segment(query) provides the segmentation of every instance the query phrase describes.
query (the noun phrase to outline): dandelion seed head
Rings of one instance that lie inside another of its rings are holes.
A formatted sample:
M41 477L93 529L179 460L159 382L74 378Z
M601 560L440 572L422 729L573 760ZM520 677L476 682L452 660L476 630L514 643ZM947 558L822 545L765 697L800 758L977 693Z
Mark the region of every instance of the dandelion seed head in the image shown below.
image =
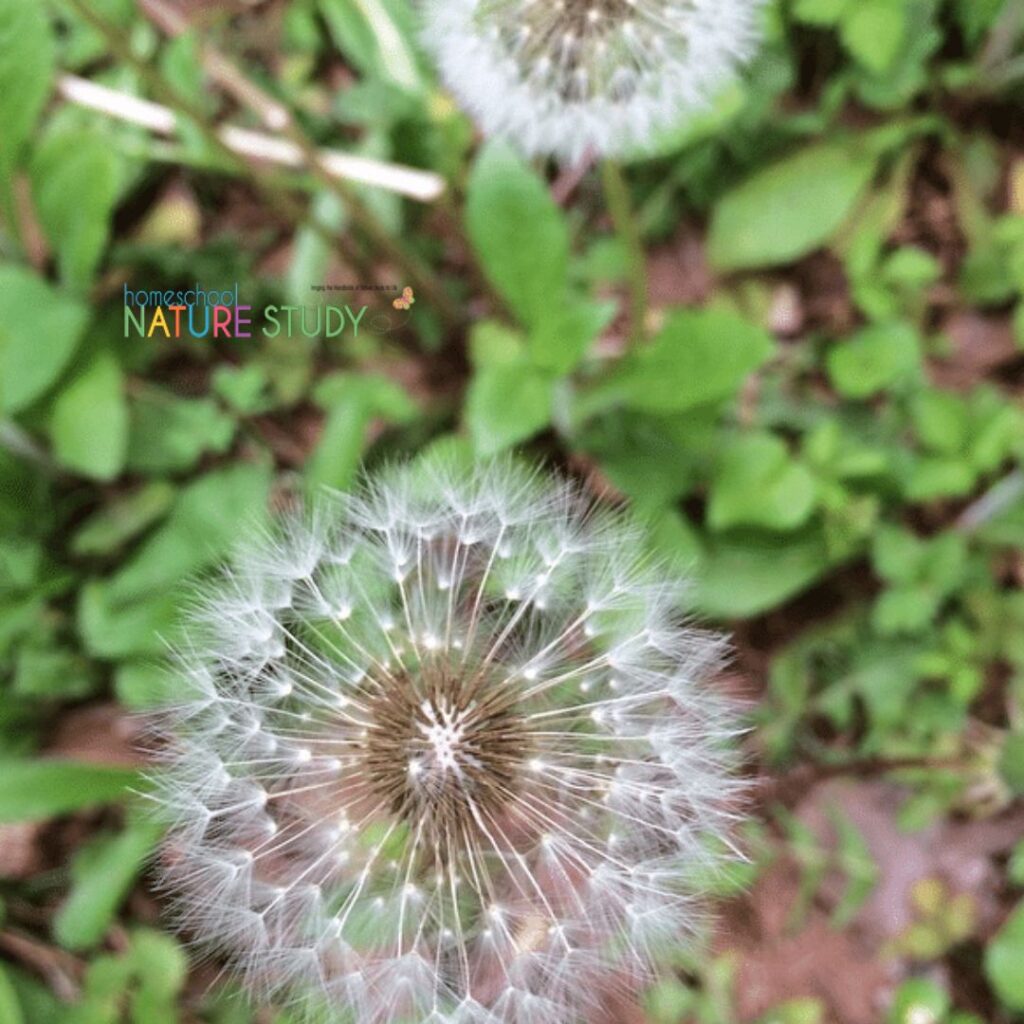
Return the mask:
M158 717L168 763L157 776L158 801L170 824L162 875L181 928L234 970L257 996L315 1018L325 1011L370 1024L576 1024L610 981L634 987L699 920L698 873L713 865L734 824L736 709L706 682L722 658L722 640L684 625L677 584L651 565L640 533L625 516L589 502L575 487L505 460L466 470L435 456L370 475L355 494L330 496L247 545L199 599L179 659L185 697Z
M649 145L655 133L678 122L683 115L705 107L753 51L761 0L424 0L426 40L435 55L446 84L489 134L504 136L529 154L552 154L569 161L579 160L585 152L614 157Z

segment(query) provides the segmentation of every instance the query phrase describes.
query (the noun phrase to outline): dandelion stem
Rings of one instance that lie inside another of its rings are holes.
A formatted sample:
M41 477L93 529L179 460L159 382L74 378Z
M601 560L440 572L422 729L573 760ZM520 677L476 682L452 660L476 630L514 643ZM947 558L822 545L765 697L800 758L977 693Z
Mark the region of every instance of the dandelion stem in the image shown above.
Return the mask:
M646 259L638 223L634 214L628 183L619 164L611 160L605 160L602 165L602 179L606 202L616 232L622 244L627 260L627 271L630 294L630 340L632 345L641 344L644 338L647 307L647 284Z

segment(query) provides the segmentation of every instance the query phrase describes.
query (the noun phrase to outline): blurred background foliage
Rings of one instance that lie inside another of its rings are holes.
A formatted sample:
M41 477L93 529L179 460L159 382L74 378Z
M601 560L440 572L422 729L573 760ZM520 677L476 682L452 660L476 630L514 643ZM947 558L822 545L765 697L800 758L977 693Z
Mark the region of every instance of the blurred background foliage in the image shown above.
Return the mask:
M743 81L624 168L647 269L642 331L628 331L628 294L639 278L627 234L614 232L596 172L526 165L501 143L483 144L438 86L417 45L413 5L405 0L159 0L0 0L0 1020L5 1024L246 1024L259 1018L167 934L144 873L159 834L126 797L140 782L133 713L168 695L158 664L194 573L208 571L259 516L312 486L347 487L361 465L446 442L483 457L515 446L584 478L597 494L630 502L650 521L657 553L693 575L693 609L736 633L731 684L757 707L748 745L757 785L744 869L708 883L726 899L723 920L646 999L651 1024L1007 1022L1024 1011L1024 294L1024 5L1018 0L781 0L766 7L764 48ZM122 290L189 287L238 288L247 305L370 305L358 332L211 340L125 337ZM324 175L316 147L415 166L445 179L445 196L424 204ZM306 158L282 169L236 157L217 133L227 123L287 136ZM162 135L82 105L81 79L174 111ZM318 285L377 284L382 292L316 292ZM390 299L415 284L415 305L397 313Z

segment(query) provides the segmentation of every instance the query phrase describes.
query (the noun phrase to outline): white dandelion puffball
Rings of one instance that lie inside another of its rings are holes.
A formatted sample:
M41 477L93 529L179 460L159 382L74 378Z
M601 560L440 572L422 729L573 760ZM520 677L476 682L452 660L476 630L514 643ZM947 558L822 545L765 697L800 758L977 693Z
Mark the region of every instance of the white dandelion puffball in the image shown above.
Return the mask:
M437 455L371 474L355 494L329 496L241 551L220 579L202 591L179 657L183 699L160 713L167 765L157 773L158 800L172 822L162 854L163 879L184 932L229 965L258 998L286 1005L305 1019L344 1024L567 1024L590 1020L613 986L633 993L662 956L697 925L698 881L722 859L736 815L736 709L706 684L722 659L723 641L680 622L678 585L652 567L637 528L622 514L590 502L577 487L507 460L469 468Z
M587 153L615 157L646 147L656 132L674 125L682 115L705 107L754 49L761 0L423 0L426 45L435 55L445 82L460 102L472 113L485 133L505 137L529 154L550 154L575 162Z

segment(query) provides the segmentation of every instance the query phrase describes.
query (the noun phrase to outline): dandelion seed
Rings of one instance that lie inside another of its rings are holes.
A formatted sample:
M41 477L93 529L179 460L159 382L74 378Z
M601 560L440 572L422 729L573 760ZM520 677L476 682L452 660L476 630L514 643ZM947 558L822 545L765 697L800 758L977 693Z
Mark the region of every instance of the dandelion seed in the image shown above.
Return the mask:
M615 157L650 145L656 132L677 123L683 114L704 108L754 50L757 17L763 0L424 0L425 39L435 56L446 84L478 121L485 133L504 136L529 154L552 154L574 163L585 153Z
M181 660L188 697L160 714L169 763L157 778L158 798L170 822L164 881L183 930L227 961L256 995L303 1013L370 1024L576 1024L611 981L634 987L697 922L695 879L728 843L737 784L732 777L735 711L704 683L722 655L722 640L680 624L677 586L650 567L639 533L622 515L590 504L575 488L503 461L465 472L434 457L371 476L357 495L332 497L239 555L221 580L203 592ZM340 618L322 594L340 588L350 597L350 615ZM267 620L280 643L267 650Z

